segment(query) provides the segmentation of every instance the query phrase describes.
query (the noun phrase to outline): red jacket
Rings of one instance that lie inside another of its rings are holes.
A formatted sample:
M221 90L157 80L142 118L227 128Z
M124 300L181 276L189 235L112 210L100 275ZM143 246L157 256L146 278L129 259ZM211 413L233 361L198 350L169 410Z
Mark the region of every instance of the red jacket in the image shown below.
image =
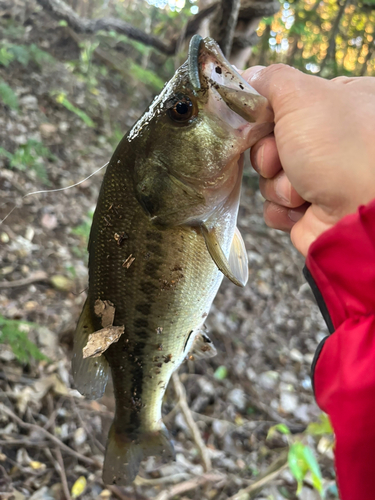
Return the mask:
M307 271L306 276L312 287L327 323L331 334L319 345L313 365L313 384L318 406L330 416L336 438L335 457L338 486L341 500L375 500L375 200L368 205L360 207L358 213L347 216L331 229L324 233L311 245L306 262Z

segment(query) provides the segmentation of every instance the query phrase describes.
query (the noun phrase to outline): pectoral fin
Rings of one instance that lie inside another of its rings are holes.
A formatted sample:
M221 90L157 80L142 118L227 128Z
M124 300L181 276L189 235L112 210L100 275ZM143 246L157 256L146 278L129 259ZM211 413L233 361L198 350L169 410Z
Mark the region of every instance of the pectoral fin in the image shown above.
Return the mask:
M239 280L244 287L248 280L248 260L245 245L241 234L238 228L236 227L230 250L229 261L229 266L233 273Z
M229 279L238 286L244 287L247 281L247 259L244 244L241 236L238 230L233 239L230 254L229 261L226 257L220 245L215 232L215 228L209 230L205 224L201 224L202 236L204 237L207 248L213 260L221 272ZM240 260L244 262L240 266Z
M103 394L107 383L109 370L108 362L103 355L93 358L83 358L83 349L86 345L90 334L94 333L94 329L88 303L88 301L86 301L79 320L74 336L74 343L72 363L72 368L75 385L78 391L89 399L95 399L100 398Z

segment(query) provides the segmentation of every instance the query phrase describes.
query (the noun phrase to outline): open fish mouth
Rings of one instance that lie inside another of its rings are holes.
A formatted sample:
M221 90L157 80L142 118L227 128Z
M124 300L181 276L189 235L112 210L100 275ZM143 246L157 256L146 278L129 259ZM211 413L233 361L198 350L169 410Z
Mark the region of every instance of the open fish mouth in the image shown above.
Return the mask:
M246 82L225 57L218 45L213 39L209 38L204 39L199 35L194 35L191 40L189 48L188 61L188 66L190 83L196 93L207 91L210 87L215 89L230 109L247 121L251 123L268 123L271 132L274 119L274 115L267 99L262 96Z

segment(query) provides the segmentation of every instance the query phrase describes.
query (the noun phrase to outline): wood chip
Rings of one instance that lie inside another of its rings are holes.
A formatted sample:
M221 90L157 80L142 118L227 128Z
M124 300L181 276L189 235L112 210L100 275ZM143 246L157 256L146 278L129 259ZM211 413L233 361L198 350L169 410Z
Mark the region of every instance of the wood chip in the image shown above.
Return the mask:
M118 341L120 337L124 332L125 329L124 326L110 326L102 329L89 335L88 341L86 345L83 349L83 358L92 358L100 356L104 352L108 349L110 345Z
M130 254L124 262L123 261L122 267L124 267L128 269L129 269L129 268L134 261L135 259L136 258L131 255L133 254Z

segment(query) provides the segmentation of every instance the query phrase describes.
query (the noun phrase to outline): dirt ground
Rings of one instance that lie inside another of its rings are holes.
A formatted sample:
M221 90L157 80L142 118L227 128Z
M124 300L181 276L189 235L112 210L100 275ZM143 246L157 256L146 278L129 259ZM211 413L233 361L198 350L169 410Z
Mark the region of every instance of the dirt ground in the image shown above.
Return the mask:
M162 465L153 457L143 463L140 476L132 488L106 487L101 481L101 467L107 431L113 415L114 403L110 388L100 401L87 401L74 389L70 368L73 331L84 300L87 283L86 237L104 170L72 189L23 197L33 191L64 188L84 179L109 160L115 144L112 123L120 124L122 134L127 131L152 98L152 92L144 85L128 85L110 72L98 80L97 95L87 92L87 85L76 77L65 62L79 57L78 45L32 1L0 2L0 40L27 46L34 44L55 58L54 64L0 65L0 78L10 86L18 97L19 111L13 110L0 102L0 146L13 154L31 139L48 147L53 157L42 160L49 185L42 182L33 164L25 170L10 168L9 159L0 155L0 218L4 219L13 207L17 207L0 226L0 318L30 322L20 327L49 359L20 364L7 343L0 346L0 499L43 500L71 498L94 499L206 499L267 500L296 499L297 485L285 463L288 440L301 441L313 448L322 469L324 487L334 493L334 473L330 438L307 435L304 431L309 423L318 420L320 412L314 401L310 377L310 366L317 344L326 334L326 328L308 286L302 276L303 260L290 243L288 236L267 228L262 217L262 199L250 167L246 169L238 224L247 248L250 270L249 284L241 290L225 278L207 320L208 331L218 351L217 356L209 360L188 361L180 369L178 379L186 390L187 405L204 443L203 456L187 417L175 386L171 383L167 391L163 409L166 425L174 438L177 457L175 462ZM68 99L93 118L96 127L89 127L75 114L56 101L56 92L64 92ZM314 500L319 498L308 475L298 498ZM278 434L266 440L269 428L278 423L286 424L292 432L291 438Z

